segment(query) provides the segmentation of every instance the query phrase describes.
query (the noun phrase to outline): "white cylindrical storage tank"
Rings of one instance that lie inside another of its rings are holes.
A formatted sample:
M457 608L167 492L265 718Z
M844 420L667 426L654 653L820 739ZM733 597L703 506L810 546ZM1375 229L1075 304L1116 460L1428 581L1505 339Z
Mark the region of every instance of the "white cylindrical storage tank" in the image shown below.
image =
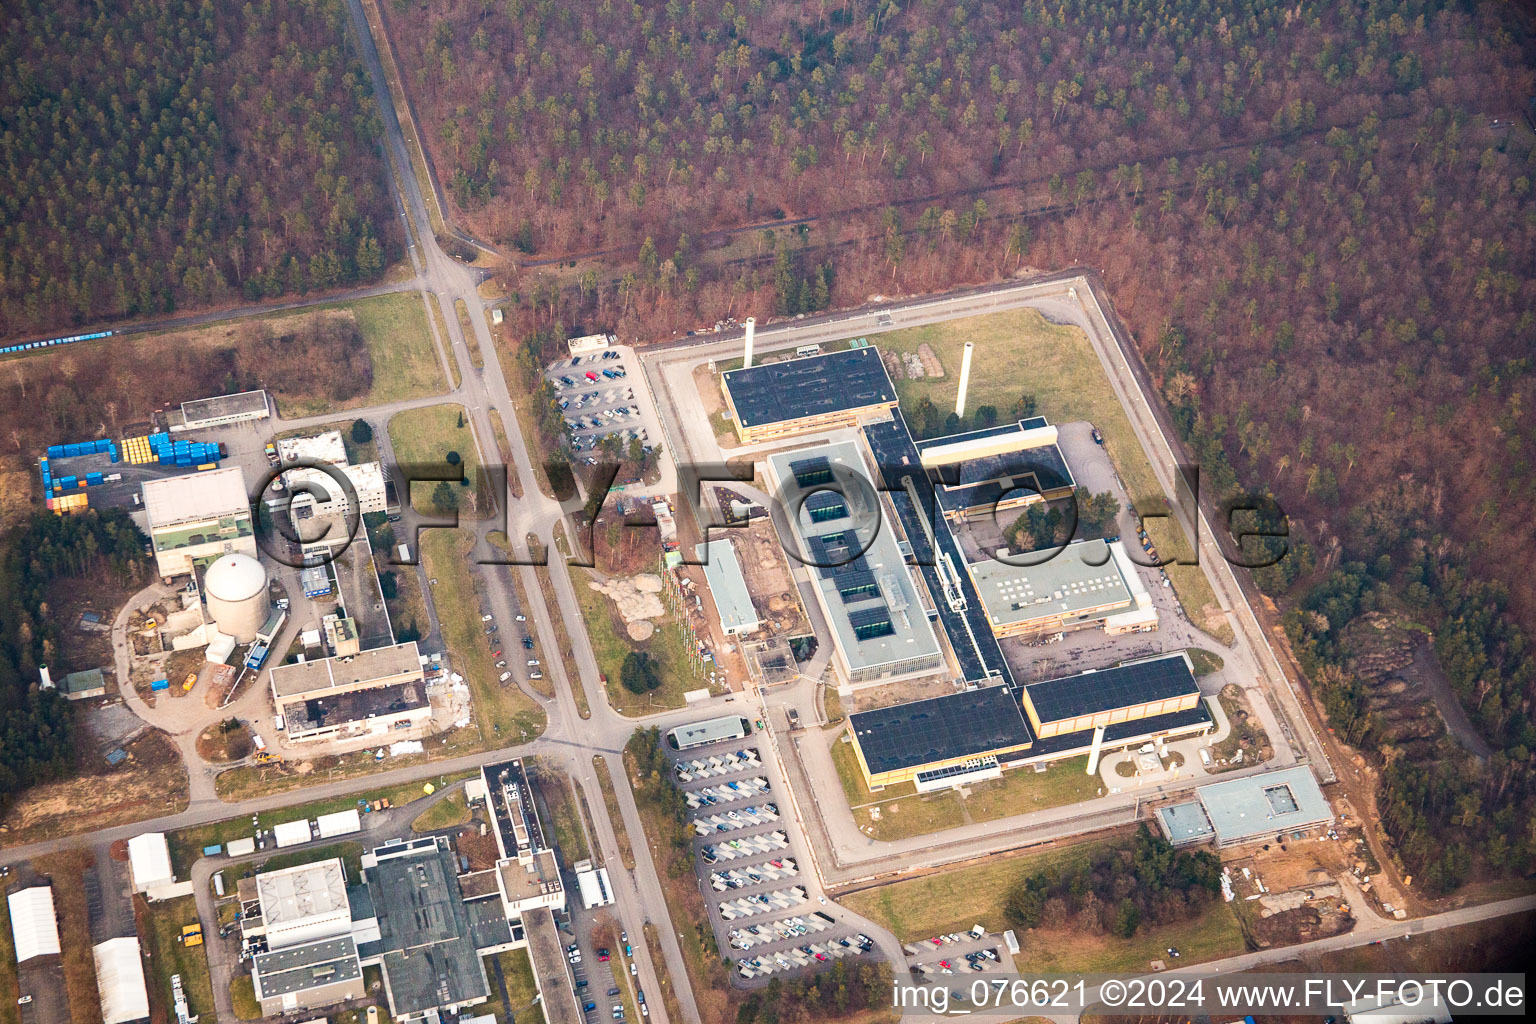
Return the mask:
M238 643L251 643L264 623L268 614L267 573L256 559L241 553L231 553L219 557L206 570L203 583L209 614L219 631L234 637Z
M753 365L755 322L755 317L748 317L745 322L743 367L748 369Z

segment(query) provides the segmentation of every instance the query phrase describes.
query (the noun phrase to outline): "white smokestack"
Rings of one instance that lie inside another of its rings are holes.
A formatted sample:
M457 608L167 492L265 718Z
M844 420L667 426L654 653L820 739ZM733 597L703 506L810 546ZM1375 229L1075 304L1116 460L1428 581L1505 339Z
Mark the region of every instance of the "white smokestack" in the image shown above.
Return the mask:
M40 689L47 690L53 689L55 685L51 678L50 672L47 666L40 667Z
M755 324L755 317L748 317L745 322L744 355L744 368L752 367Z
M974 346L973 342L967 342L964 347L956 405L956 415L963 419L965 414L968 384Z

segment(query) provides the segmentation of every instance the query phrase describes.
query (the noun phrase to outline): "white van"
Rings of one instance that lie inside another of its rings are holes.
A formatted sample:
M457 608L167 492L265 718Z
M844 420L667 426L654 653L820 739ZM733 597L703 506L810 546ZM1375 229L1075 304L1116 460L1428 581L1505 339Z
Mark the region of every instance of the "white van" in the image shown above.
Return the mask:
M1210 766L1212 763L1212 757L1209 748L1199 748L1199 755L1202 762L1205 766Z
M511 677L511 672L504 672L499 676L499 681L503 683L507 682Z

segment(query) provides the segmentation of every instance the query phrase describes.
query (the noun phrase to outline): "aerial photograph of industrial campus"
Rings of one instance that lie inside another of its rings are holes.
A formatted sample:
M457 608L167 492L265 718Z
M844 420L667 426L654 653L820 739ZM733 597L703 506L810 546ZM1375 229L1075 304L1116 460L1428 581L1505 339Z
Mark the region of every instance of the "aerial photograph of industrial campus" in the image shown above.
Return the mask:
M1536 904L1536 5L1510 0L4 0L0 34L0 1024L930 1024L950 1020L1111 1024L1399 1023L1524 1017Z

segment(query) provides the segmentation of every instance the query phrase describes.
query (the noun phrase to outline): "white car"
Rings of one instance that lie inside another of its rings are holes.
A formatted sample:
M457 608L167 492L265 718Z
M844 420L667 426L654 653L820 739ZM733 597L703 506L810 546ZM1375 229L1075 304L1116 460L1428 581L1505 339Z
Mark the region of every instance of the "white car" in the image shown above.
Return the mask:
M528 659L526 664L530 667L536 667L540 665L540 661L537 659Z
M499 682L506 683L511 677L511 672L503 672L499 678Z
M486 614L481 616L481 622L489 622L493 620L493 616L489 614Z

